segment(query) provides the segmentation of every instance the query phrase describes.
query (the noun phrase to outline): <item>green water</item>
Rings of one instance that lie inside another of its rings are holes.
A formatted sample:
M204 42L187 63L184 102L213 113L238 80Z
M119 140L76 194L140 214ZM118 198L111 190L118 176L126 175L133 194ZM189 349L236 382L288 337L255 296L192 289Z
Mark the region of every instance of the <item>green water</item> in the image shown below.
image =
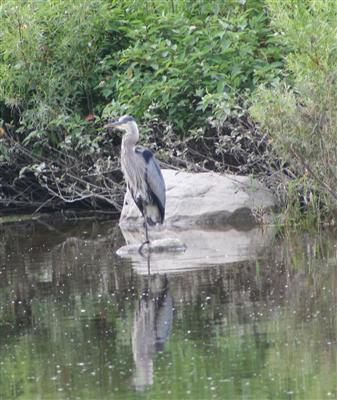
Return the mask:
M216 264L167 274L139 275L130 262L118 258L113 252L124 243L118 228L112 221L86 221L47 223L37 221L0 225L0 399L266 399L337 399L337 232L333 231L316 234L294 233L272 241L258 257L230 264Z

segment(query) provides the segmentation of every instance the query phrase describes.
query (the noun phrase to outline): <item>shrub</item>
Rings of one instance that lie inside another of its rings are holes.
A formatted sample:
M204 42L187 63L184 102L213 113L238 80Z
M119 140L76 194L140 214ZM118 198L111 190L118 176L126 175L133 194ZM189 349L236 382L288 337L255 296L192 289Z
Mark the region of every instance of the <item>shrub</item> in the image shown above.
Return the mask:
M239 93L254 90L260 82L271 82L279 76L282 68L282 47L274 45L273 33L268 24L268 17L264 9L264 1L244 1L236 2L228 1L186 1L158 2L149 8L149 1L144 3L125 1L129 5L126 17L128 21L127 35L130 40L129 46L105 57L99 67L101 75L105 75L102 84L102 89L108 100L116 100L120 104L127 104L129 112L141 118L150 110L162 120L167 122L182 136L187 136L197 128L204 128L217 102L225 102L228 109Z
M0 43L0 102L5 103L8 108L13 108L19 111L21 133L27 145L34 142L39 148L43 142L49 142L53 145L60 143L69 134L59 120L69 120L69 116L74 116L74 122L80 116L93 112L96 93L94 89L99 84L99 78L94 72L103 50L102 43L108 29L109 13L109 2L99 0L73 1L69 2L41 1L28 1L13 0L3 2L0 7L1 22Z
M15 166L10 186L19 170L34 176L46 186L52 195L69 202L82 199L102 198L116 182L109 175L112 169L117 169L119 146L102 132L102 120L88 121L84 117L94 113L103 119L127 112L135 115L140 123L147 126L145 133L162 155L175 155L203 162L210 160L205 167L223 171L228 167L240 172L261 171L258 159L250 154L252 149L258 154L266 148L265 138L257 135L247 115L247 99L261 82L275 83L281 77L283 65L282 58L286 48L275 43L274 31L270 26L264 0L172 0L168 1L106 0L61 1L47 0L3 0L0 5L0 109L2 121L13 123L4 139L0 138L0 162L4 160ZM101 191L98 174L106 174L109 181ZM114 207L117 200L112 198Z
M286 161L296 176L297 187L308 202L315 205L324 203L332 210L337 208L337 107L337 50L336 46L337 24L337 3L332 1L300 0L296 1L270 0L269 5L273 24L280 33L279 37L282 42L286 42L292 49L286 60L287 69L293 78L287 83L281 83L273 88L263 85L256 94L255 103L251 110L254 117L271 136L274 146L282 160Z
M237 94L254 88L261 82L271 82L279 75L282 67L282 49L274 44L273 33L268 24L268 17L264 8L264 0L252 1L183 1L177 0L158 2L126 0L115 3L105 0L92 0L65 2L26 0L13 0L3 2L0 7L1 22L0 45L0 102L19 110L23 134L30 133L30 140L52 139L59 143L63 135L55 129L55 121L77 113L83 115L94 112L100 114L107 103L127 105L128 111L140 118L149 111L170 124L181 133L207 124L207 117L212 114L213 106L218 101L231 103Z

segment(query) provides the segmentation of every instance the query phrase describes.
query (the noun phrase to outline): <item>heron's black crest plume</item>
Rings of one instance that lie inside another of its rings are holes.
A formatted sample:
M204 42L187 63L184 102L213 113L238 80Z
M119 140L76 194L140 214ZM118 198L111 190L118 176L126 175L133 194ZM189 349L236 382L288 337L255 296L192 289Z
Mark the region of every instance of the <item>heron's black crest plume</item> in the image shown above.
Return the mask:
M121 119L123 119L123 122L128 122L132 121L136 122L135 121L134 117L129 115L124 115L126 116L122 116Z

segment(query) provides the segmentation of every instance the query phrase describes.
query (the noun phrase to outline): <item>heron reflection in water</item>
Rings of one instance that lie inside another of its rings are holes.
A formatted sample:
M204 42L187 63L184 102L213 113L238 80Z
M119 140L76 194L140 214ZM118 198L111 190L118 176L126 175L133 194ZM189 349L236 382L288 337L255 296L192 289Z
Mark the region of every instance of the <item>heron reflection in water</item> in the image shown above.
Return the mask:
M132 380L133 385L135 389L141 391L153 384L154 364L155 353L164 351L164 345L168 338L171 332L173 317L173 302L172 297L169 291L167 276L155 275L149 279L149 288L145 289L140 299L138 307L135 312L132 339L132 347L135 369Z
M164 179L158 163L154 155L149 149L137 145L139 138L139 131L135 120L132 116L124 115L117 120L111 121L103 127L108 128L116 128L124 131L121 148L121 163L122 169L127 186L137 206L144 218L145 236L145 241L140 245L139 252L141 253L142 249L145 244L149 244L148 225L162 224L165 216L165 205L166 199Z

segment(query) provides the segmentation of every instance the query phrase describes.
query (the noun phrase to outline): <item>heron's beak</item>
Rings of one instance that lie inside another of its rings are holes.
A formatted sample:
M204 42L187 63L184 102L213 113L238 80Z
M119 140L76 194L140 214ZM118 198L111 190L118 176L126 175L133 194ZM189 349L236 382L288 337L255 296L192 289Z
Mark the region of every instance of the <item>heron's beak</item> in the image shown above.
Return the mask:
M103 126L105 127L103 128L111 128L118 127L120 124L118 120L117 121L113 121L109 122Z

